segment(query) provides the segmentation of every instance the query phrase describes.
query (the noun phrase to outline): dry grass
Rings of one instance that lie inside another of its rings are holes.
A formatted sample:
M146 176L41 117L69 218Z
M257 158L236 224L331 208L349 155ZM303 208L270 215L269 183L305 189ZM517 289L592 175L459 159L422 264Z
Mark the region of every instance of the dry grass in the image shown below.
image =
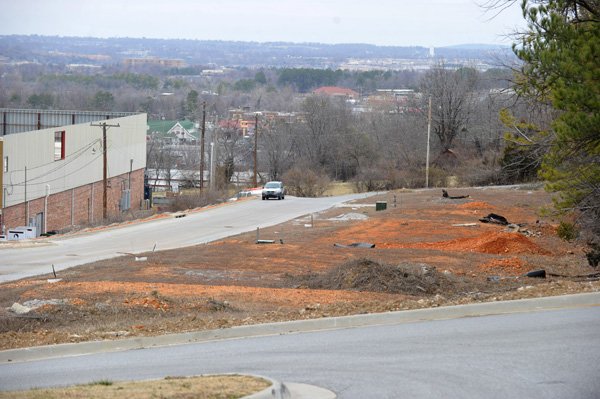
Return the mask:
M356 192L356 188L354 184L349 182L336 182L329 185L327 189L323 195L326 196L337 196L351 194Z
M83 385L46 389L35 389L24 391L0 392L0 398L23 399L112 399L116 398L141 399L159 398L164 399L176 398L181 399L230 399L243 397L260 391L270 386L269 382L263 379L248 376L234 375L218 375L216 376L184 377L170 377L160 380L156 380L133 382L113 382L106 380L102 380Z

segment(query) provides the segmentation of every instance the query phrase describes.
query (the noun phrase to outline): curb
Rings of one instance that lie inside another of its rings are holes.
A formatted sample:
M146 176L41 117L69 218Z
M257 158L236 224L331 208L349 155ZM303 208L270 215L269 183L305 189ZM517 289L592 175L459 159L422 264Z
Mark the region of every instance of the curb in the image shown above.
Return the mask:
M119 340L93 341L23 348L0 351L0 363L22 362L69 356L76 356L96 353L120 351L221 340L297 333L381 325L386 325L436 320L443 320L470 317L581 307L600 306L600 292L497 302L481 303L393 312L302 320L233 327L225 329L188 332L151 337L138 337Z
M261 391L242 398L240 399L336 399L337 395L332 391L312 385L297 383L283 383L264 376L255 376L272 382L271 386Z

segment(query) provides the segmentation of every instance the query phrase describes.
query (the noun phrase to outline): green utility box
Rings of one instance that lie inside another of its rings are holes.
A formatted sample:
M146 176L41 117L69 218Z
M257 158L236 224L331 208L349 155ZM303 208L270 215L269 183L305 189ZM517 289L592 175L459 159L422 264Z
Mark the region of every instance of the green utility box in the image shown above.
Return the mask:
M376 204L376 211L380 211L388 209L387 208L387 202L385 201L377 201Z

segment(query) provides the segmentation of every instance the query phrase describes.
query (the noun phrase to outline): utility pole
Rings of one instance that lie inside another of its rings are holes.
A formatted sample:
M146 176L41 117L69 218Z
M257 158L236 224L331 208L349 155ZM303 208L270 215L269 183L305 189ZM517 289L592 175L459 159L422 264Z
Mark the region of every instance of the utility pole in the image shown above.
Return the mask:
M200 189L203 189L204 167L205 159L204 161L205 155L205 131L206 109L206 101L203 102L202 119L201 133L200 164Z
M425 187L428 188L429 186L429 170L430 148L430 133L431 129L432 105L432 98L430 94L429 99L428 119L427 138L426 163L426 168Z
M256 188L258 184L257 177L257 156L258 134L258 113L255 113L255 119L254 140L254 149L253 156L254 160L253 179L253 187Z
M212 191L216 186L215 183L215 169L214 150L215 142L211 142L210 145L210 180L209 182L210 186L209 186Z
M24 169L24 191L25 211L25 226L29 226L29 205L27 195L27 166L25 166Z
M107 152L107 129L111 127L120 127L120 124L108 124L105 122L95 124L91 122L89 126L102 127L103 133L102 143L103 149L103 219L107 219L108 214L107 213Z

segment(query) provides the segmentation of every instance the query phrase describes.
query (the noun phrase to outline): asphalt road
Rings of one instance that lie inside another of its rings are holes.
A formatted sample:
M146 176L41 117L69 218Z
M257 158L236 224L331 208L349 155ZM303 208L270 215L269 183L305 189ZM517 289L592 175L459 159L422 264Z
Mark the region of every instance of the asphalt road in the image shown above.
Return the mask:
M189 214L181 218L169 218L108 229L91 233L84 233L52 239L50 244L24 248L8 248L0 245L0 282L13 280L52 272L52 264L57 271L75 266L103 259L119 256L123 253L139 253L151 251L156 244L156 250L179 248L208 242L249 231L278 224L306 214L322 211L342 202L365 197L371 194L357 194L336 197L314 198L298 198L287 196L284 201L271 200L267 201L253 200L235 202Z
M235 372L265 375L281 381L299 382L324 387L337 393L339 398L551 398L579 399L600 397L600 307L570 309L444 320L218 341L158 348L109 353L0 365L0 389L9 390L89 382L104 379L112 380L161 378L167 376Z

